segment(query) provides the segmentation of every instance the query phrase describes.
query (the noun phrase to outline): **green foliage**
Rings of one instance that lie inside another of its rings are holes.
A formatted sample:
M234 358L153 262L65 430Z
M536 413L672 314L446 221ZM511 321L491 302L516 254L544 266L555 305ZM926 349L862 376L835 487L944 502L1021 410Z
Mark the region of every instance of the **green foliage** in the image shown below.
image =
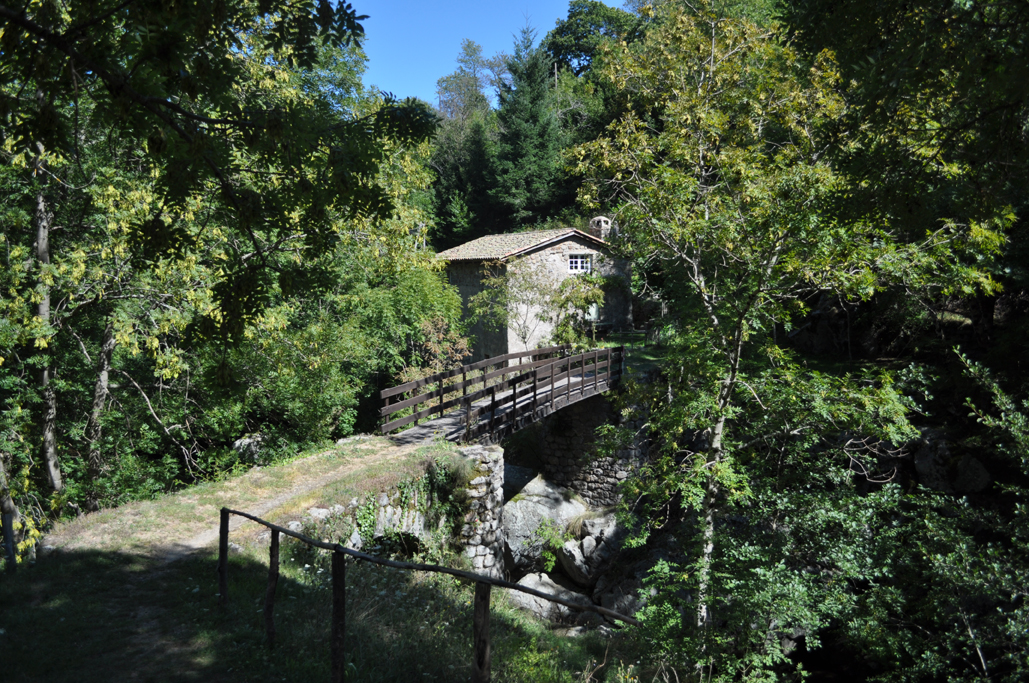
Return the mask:
M514 53L507 63L510 79L502 82L499 92L499 110L497 116L499 132L493 166L494 181L490 190L491 197L504 209L510 226L530 225L555 214L563 198L559 191L561 132L552 104L550 85L553 67L550 58L542 47L534 45L536 32L526 26L516 41Z
M855 583L887 580L884 558L868 540L868 529L889 528L899 493L890 464L896 447L917 435L905 417L913 404L899 393L889 374L831 376L807 370L773 341L777 324L786 328L805 311L807 292L823 290L854 301L868 298L892 282L956 289L992 284L983 271L954 263L946 229L913 246L901 240L884 225L835 217L829 207L843 183L820 149L823 135L847 114L846 103L836 95L837 68L827 54L808 64L775 34L745 20L724 18L701 4L688 12L663 5L641 45L611 50L605 71L625 97L626 113L600 138L575 150L580 170L593 176L581 193L585 202L616 201L627 248L661 267L661 295L671 309L673 334L661 384L638 397L661 449L625 493L639 517L653 526L677 524L687 538L680 561L661 566L650 580L661 589L644 614L658 654L676 666L689 667L709 680L770 680L791 668L782 639L803 632L809 647L817 647L819 630L854 616Z
M145 153L153 180L154 202L125 225L140 258L150 262L188 252L202 236L191 226L199 199L214 209L212 219L239 241L236 249L225 250L220 284L211 289L223 315L209 319L208 331L238 340L247 322L258 314L287 256L300 244L316 249L335 240L337 216L387 218L395 208L388 192L375 181L387 139L407 144L426 138L434 127L434 117L421 103L386 100L355 118L346 114L320 72L305 72L334 58L364 35L357 14L350 5L235 2L212 14L205 5L101 2L61 9L48 3L31 4L22 11L3 9L4 34L0 88L3 92L4 146L8 162L17 166L49 164L61 156L74 158L93 116L113 138ZM26 84L35 96L21 96Z
M483 321L487 329L510 330L526 349L548 342L556 344L584 342L590 311L603 304L604 296L603 278L593 274L583 274L561 280L545 268L540 267L530 259L522 258L500 263L489 263L484 265L481 291L469 298L469 309L472 315ZM543 334L549 328L549 335Z
M612 40L630 43L642 37L642 18L620 9L614 8L596 0L570 0L567 19L558 21L556 26L546 35L543 45L559 68L570 69L575 76L582 76L593 67L593 61L598 55L602 43Z
M530 545L538 545L540 548L543 567L546 572L552 572L557 562L557 553L563 546L566 541L572 540L572 536L567 529L561 527L554 520L544 517L537 528L533 530L529 540Z

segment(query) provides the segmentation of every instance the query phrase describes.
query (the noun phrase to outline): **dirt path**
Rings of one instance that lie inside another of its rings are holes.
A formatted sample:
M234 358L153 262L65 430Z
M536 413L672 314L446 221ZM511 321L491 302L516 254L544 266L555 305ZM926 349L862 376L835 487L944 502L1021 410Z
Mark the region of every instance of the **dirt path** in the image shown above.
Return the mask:
M417 446L395 446L384 438L367 438L282 465L254 469L239 477L203 484L150 501L139 501L114 509L86 515L58 526L42 543L47 550L120 550L141 554L165 564L217 543L220 507L229 507L262 517L293 513L299 518L301 512L319 501L317 493L364 470L378 471L399 469L400 463L410 464ZM231 517L230 530L257 525L239 517Z

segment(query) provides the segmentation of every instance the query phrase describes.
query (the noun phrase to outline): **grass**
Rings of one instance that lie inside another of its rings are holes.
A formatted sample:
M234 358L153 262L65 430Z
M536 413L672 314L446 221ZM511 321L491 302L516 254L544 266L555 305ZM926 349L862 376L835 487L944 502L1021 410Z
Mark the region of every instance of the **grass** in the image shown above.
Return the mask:
M256 682L326 680L329 676L330 595L328 589L328 556L284 541L275 612L278 637L274 651L264 644L263 606L267 577L267 544L254 524L232 532L231 540L242 547L230 556L228 607L217 604L216 552L209 546L167 562L143 541L161 533L169 544L202 523L206 528L217 524L216 506L232 500L237 506L315 483L267 514L270 519L288 518L311 505L339 502L389 486L406 476L419 476L427 456L437 456L443 448L384 450L380 441L314 454L309 458L77 520L59 531L67 542L33 566L22 565L16 574L0 576L0 655L5 683L123 681ZM469 678L472 651L472 587L445 576L404 572L361 563L347 568L347 657L349 681L457 681ZM494 590L491 625L494 682L626 681L635 648L630 636L606 638L596 633L570 639L508 605L503 591ZM444 562L456 567L464 560L451 554Z
M284 464L256 468L240 476L204 483L148 501L140 501L61 523L46 541L65 550L90 549L117 551L146 552L172 538L183 539L208 531L222 506L250 510L258 506L276 510L280 519L294 515L324 500L340 501L344 495L357 496L420 470L425 457L412 448L393 448L388 440L379 438L318 451Z
M642 331L632 331L628 332L612 332L598 341L597 345L603 348L625 346L626 356L626 369L628 374L635 375L646 373L660 366L667 352L667 347L660 344L646 343L646 333Z
M74 551L0 583L1 628L0 653L6 682L193 681L260 682L328 680L331 603L323 563L302 563L291 560L291 546L284 546L284 561L278 587L276 608L277 644L272 651L265 646L262 610L268 561L256 547L231 556L228 607L217 605L214 552L158 567L121 552ZM409 573L358 563L347 570L346 657L349 681L456 681L469 679L472 650L472 587L435 575ZM557 682L583 680L582 673L606 658L614 670L616 657L607 650L624 651L628 644L619 638L609 642L595 633L579 638L564 638L508 606L502 593L495 590L491 623L494 681ZM601 675L592 680L619 680Z

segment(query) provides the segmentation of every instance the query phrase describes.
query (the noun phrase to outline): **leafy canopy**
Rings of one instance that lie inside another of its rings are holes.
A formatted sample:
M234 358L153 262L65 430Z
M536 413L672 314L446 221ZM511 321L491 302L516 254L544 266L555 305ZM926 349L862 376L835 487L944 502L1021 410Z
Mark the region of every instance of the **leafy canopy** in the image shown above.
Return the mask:
M90 115L110 123L114 134L145 148L153 158L159 198L152 211L132 225L140 254L151 261L186 249L200 237L183 226L188 203L199 195L218 206L217 220L239 236L239 243L223 267L226 285L215 290L223 314L219 327L222 335L238 338L244 321L256 315L282 266L275 259L298 243L321 250L334 240L334 217L388 217L394 210L388 194L374 181L385 139L407 142L423 139L433 130L434 116L425 105L412 101L398 103L390 97L363 116L339 108L330 91L321 90L302 75L297 83L290 71L314 68L326 47L337 48L358 42L363 35L359 17L349 3L227 0L214 3L103 0L64 5L48 0L30 0L20 5L0 5L0 115L3 119L3 145L12 152L12 163L44 165L49 154L67 154L75 143L86 98Z

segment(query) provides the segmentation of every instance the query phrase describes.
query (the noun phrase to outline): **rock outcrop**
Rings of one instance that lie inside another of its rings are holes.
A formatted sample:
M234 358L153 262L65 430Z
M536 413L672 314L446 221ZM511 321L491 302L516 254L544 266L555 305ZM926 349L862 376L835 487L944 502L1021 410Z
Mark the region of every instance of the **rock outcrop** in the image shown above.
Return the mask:
M508 569L512 571L520 570L524 571L536 568L541 558L542 546L537 532L542 524L551 523L562 533L570 522L586 513L587 507L578 496L569 490L551 483L538 476L527 484L513 499L503 506L503 520L506 538L505 556L510 564Z

